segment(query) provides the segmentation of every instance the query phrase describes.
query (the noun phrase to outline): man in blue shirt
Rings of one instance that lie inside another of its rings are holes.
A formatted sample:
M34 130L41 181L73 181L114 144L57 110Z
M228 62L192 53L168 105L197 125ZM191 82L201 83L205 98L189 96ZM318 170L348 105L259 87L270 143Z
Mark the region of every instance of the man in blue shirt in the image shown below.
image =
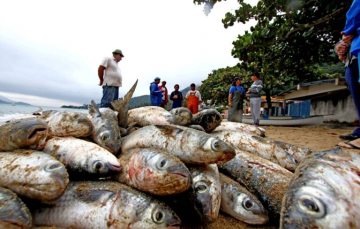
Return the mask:
M243 111L243 100L246 95L244 88L241 86L241 80L239 77L235 77L231 87L229 91L228 103L229 105L229 114L228 119L229 121L238 122L242 123Z
M162 91L159 89L158 84L160 83L160 79L161 78L157 77L153 80L155 81L150 84L150 100L152 105L155 106L160 106L160 105L162 101Z

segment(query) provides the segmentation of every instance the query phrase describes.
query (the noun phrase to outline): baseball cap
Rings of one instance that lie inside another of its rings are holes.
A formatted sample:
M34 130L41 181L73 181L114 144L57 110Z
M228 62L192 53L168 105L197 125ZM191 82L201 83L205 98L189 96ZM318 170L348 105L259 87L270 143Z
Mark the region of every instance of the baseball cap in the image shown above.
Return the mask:
M111 53L115 54L119 54L123 56L124 58L124 56L121 50L120 49L116 49Z
M159 79L161 78L157 77L153 80L157 81L155 80L161 80Z

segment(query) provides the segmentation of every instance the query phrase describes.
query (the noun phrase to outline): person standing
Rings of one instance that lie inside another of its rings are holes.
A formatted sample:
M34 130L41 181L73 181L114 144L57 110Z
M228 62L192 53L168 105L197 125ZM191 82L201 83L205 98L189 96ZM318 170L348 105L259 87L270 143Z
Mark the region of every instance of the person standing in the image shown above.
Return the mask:
M112 52L113 56L112 58L108 57L104 58L98 69L98 74L100 81L99 85L103 87L103 95L101 101L100 107L108 107L113 109L111 102L119 99L119 89L122 85L122 75L119 67L117 62L120 62L124 56L120 49L117 49Z
M160 106L160 105L162 101L162 92L159 88L158 85L160 82L160 78L158 77L156 77L152 83L150 85L150 99L152 106Z
M162 101L160 105L161 107L166 108L164 107L168 105L168 91L166 87L166 81L162 81L162 85L160 87L159 85L159 89L162 91Z
M359 38L360 30L360 0L354 0L350 8L347 13L346 18L346 22L344 30L341 32L343 36L341 41L336 45L335 49L338 54L341 61L345 63L346 68L345 75L346 80L355 105L358 117L360 120L360 89L359 64L360 60L358 56L360 49L360 36ZM339 143L340 146L348 148L360 148L360 127L357 127L351 134L345 135L340 135L339 138L344 140L348 140L351 142L343 143Z
M172 92L170 96L170 100L174 101L173 102L172 105L172 109L177 108L182 106L183 97L182 92L179 91L179 86L177 83L174 87L175 91Z
M187 108L194 114L198 113L198 107L201 103L201 95L199 91L195 90L195 84L193 83L190 85L191 89L186 95L185 98L187 101Z
M246 93L244 89L241 85L241 80L239 77L235 77L231 87L229 91L228 101L229 111L229 115L228 119L229 121L238 122L242 123L243 113L243 100L246 95Z
M259 75L257 73L251 74L251 81L252 79L253 83L246 93L249 95L250 99L250 105L252 117L255 125L258 126L259 126L260 122L260 118L261 100L261 92L263 87L263 83L260 79Z

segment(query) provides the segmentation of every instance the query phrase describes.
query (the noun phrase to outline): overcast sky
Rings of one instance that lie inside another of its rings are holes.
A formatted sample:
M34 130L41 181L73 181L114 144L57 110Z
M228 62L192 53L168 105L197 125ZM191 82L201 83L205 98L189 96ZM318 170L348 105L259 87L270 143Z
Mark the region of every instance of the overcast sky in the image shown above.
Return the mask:
M233 11L238 8L237 0L229 0L216 4L210 14L206 16L203 11L203 5L194 5L192 0L111 0L104 1L80 0L31 0L0 0L0 94L16 101L27 102L34 105L51 106L60 106L66 104L77 105L87 103L92 99L99 103L102 95L102 89L98 84L97 68L105 56L111 56L114 49L121 49L125 56L119 64L123 77L123 86L120 90L120 96L124 95L138 78L139 82L134 96L149 94L149 85L156 76L167 81L167 87L171 93L174 84L180 84L180 90L193 83L200 84L213 69L234 65L239 61L231 56L232 43L238 35L249 29L250 25L238 24L225 30L221 21L227 11ZM255 4L258 0L247 0L248 3Z

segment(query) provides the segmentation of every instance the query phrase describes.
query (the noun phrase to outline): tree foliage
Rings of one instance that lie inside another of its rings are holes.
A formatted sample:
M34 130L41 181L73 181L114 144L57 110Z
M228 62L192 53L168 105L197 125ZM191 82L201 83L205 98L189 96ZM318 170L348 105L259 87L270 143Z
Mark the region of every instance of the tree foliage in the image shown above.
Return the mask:
M341 32L345 24L347 10L351 7L352 0L346 0L342 1L334 0L260 0L257 5L253 6L244 2L244 0L238 0L240 7L233 12L226 13L225 17L222 21L226 29L236 23L246 23L252 20L256 20L256 25L251 27L249 31L245 31L245 34L238 36L237 40L233 42L232 56L240 60L239 68L247 72L259 72L261 77L264 82L264 90L268 98L275 92L274 88L291 87L301 82L306 82L318 80L331 76L318 66L324 63L333 63L338 61L332 54L335 43L341 39ZM194 0L195 3L199 3L204 2L204 0ZM214 3L222 1L220 0L210 0Z

